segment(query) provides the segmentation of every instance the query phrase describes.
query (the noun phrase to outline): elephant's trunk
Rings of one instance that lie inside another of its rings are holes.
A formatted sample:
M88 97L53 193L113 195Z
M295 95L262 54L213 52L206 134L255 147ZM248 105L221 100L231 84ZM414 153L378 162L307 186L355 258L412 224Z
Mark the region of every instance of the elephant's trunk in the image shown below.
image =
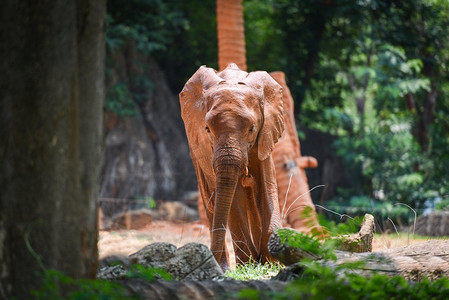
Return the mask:
M230 211L236 188L237 183L242 174L242 167L240 162L241 160L228 156L228 157L215 160L221 162L215 165L216 179L215 201L214 214L212 227L211 244L211 249L217 261L223 269L228 268L225 250L225 244L226 230Z

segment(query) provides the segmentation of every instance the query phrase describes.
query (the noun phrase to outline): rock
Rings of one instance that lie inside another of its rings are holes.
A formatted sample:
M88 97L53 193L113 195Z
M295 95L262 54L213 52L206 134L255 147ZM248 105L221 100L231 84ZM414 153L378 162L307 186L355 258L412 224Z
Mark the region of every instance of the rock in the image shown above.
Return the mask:
M127 212L120 213L112 217L108 224L103 224L103 228L110 230L121 230L119 229L134 230L141 229L152 223L155 218L156 213L154 211L147 209L138 209L140 210L125 211Z
M193 190L195 191L188 191L183 194L182 198L182 202L186 204L188 206L192 208L197 210L198 209L198 205L199 191L197 190Z
M163 202L159 204L157 209L153 210L142 208L144 209L139 209L127 211L115 214L115 215L108 219L104 219L99 228L106 230L118 230L122 229L131 230L136 230L144 228L156 220L163 220L178 223L191 222L197 220L199 218L197 209L194 209L181 202L175 201L170 202Z
M431 236L449 236L449 211L434 211L432 213L418 217L416 221L415 233L420 235ZM414 230L412 227L410 231Z
M200 280L198 281L220 278L223 274L222 270L214 258L207 246L199 243L189 243L177 249L176 246L168 243L153 243L132 254L125 260L116 260L109 258L102 259L102 263L97 273L97 277L102 279L115 280L124 279L126 274L130 269L130 262L152 268L160 268L172 275L174 279L179 280Z
M155 166L156 154L149 138L146 133L145 127L141 120L138 120L131 117L123 117L118 119L117 124L105 134L104 151L104 163L102 173L100 202L100 206L103 214L106 219L123 212L130 210L142 208L146 204L143 200L136 199L136 195L140 196L155 195L157 188L157 184L155 178L158 171Z
M105 217L109 218L114 215L125 210L143 208L144 203L141 199L151 198L156 199L179 199L187 191L195 190L197 186L197 181L189 153L187 140L181 118L178 95L172 92L165 78L165 74L151 57L141 55L136 49L135 43L130 40L113 54L113 58L108 66L110 72L106 82L106 89L112 93L106 96L110 99L114 99L112 91L119 90L125 92L128 103L126 107L127 115L115 115L110 108L105 115L104 154L101 181L100 203ZM144 78L149 87L144 88L135 82L139 78Z
M199 219L198 211L189 207L181 202L174 201L172 202L165 202L159 205L158 212L158 219L174 222L190 222Z
M158 242L156 243L150 244L135 253L130 255L130 258L135 258L136 263L147 266L152 267L159 267L159 265L172 258L176 255L177 247L173 244L162 242Z

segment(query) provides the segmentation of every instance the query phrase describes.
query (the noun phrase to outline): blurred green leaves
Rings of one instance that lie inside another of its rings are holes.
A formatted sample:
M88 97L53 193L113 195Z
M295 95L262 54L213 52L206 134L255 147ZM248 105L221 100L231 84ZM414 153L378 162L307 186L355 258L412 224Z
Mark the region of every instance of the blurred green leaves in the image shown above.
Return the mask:
M140 116L139 104L143 103L154 88L153 83L144 75L148 68L146 61L148 56L161 51L166 51L169 44L174 43L175 35L189 28L189 23L177 3L158 0L138 0L124 1L112 0L108 2L106 25L106 71L107 87L105 105L105 109L112 112L118 116L129 116L136 117ZM127 59L132 61L133 67L126 63Z

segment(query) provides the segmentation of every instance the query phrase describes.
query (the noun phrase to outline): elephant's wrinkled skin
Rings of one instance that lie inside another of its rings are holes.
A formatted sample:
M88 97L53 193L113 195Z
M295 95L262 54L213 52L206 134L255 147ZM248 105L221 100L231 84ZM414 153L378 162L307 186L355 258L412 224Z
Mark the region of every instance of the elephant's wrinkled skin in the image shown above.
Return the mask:
M300 144L295 123L293 106L294 102L285 80L285 75L282 71L268 73L283 89L283 102L285 130L273 149L272 156L275 166L279 206L283 226L290 227L304 233L312 233L319 237L327 237L324 228L319 225L314 205L310 194L310 190L304 168L314 168L319 164L314 157L301 155ZM201 195L199 195L198 204L198 209L201 221L204 225L209 224L202 201Z
M271 154L284 129L284 121L281 86L267 73L262 71L248 73L240 70L235 64L231 64L224 70L219 72L203 66L186 83L180 95L180 102L192 159L198 180L199 190L210 226L211 236L211 251L224 270L229 263L225 242L226 227L231 232L237 263L246 263L250 258L263 262L271 259L267 246L270 234L281 225L275 171Z

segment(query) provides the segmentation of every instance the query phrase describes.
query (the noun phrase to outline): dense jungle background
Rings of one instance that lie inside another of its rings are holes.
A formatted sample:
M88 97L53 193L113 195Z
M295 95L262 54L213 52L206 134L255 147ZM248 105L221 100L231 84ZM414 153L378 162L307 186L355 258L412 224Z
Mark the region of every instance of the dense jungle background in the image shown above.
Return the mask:
M303 154L318 158L319 168L307 170L310 187L326 185L311 192L314 202L332 210L353 215L368 212L406 224L413 220L414 215L407 206L413 207L419 215L434 209L443 209L449 205L449 180L447 174L449 167L449 41L447 33L449 22L449 3L442 0L383 1L275 0L252 1L244 0L244 13L248 70L284 71L295 102L295 113ZM192 191L196 191L196 178L191 164L183 125L180 116L178 95L187 79L202 65L217 68L217 42L215 0L197 0L175 1L145 0L122 1L109 0L107 6L106 45L106 83L104 151L100 205L106 218L125 209L153 207L158 200L192 200Z

